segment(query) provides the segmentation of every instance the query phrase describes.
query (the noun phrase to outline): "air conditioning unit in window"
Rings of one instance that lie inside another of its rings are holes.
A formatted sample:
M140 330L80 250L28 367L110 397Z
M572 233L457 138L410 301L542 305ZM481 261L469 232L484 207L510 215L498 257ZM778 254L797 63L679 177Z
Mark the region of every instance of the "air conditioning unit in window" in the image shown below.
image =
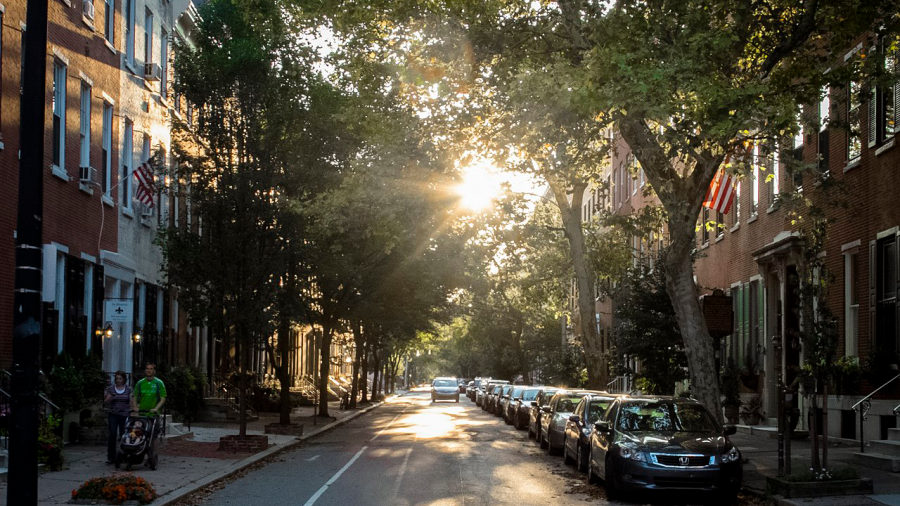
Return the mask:
M94 18L94 5L92 1L88 0L84 0L83 5L83 15L87 18L93 20Z
M144 63L144 78L149 81L159 81L161 74L161 69L159 64L153 63Z
M87 166L83 167L80 167L79 174L79 178L81 183L88 184L93 183L95 178L96 170L95 168Z
M153 207L150 206L144 203L140 203L141 209L141 216L144 217L149 217L153 216Z

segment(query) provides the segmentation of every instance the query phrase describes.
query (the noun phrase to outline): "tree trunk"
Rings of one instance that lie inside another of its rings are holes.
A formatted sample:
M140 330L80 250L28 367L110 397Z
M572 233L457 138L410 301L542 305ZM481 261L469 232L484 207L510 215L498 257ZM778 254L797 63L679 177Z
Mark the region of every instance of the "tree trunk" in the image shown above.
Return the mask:
M582 343L588 375L590 388L605 389L608 381L608 367L603 352L598 329L594 293L594 278L586 261L584 235L581 220L582 199L587 183L577 182L571 187L572 203L568 203L568 192L550 176L544 176L554 194L555 200L560 210L569 246L578 291L577 304Z
M809 424L809 431L811 443L811 468L817 473L821 471L820 457L819 452L819 443L816 410L817 412L817 394L815 389L807 395L809 400L808 416Z
M289 369L290 341L290 320L286 315L282 314L278 334L278 360L273 362L279 379L280 387L280 418L279 423L283 425L290 425L290 420L291 405L290 398L290 373Z
M361 362L362 372L361 371L362 382L361 403L368 403L368 372L370 340L367 335L363 341Z
M250 338L243 327L239 331L241 340L245 341L240 347L239 362L240 360L239 375L239 436L243 439L247 434L247 396L248 370L247 366L249 362L249 347L246 342Z
M377 351L377 345L373 345L372 349L372 353L373 378L371 399L374 403L378 398L380 377L381 368Z
M822 415L823 419L822 442L822 456L821 465L823 469L827 469L828 465L828 437L829 439L828 430L828 382L826 380L823 386L823 413Z
M319 385L319 411L318 416L329 417L328 406L328 381L330 373L330 348L332 340L332 326L327 322L323 327L323 336L320 350L321 358Z
M684 342L688 363L691 395L697 399L721 421L723 417L715 364L713 344L699 302L699 295L693 276L693 264L690 254L694 244L694 222L686 222L687 217L669 214L670 245L664 256L664 263L666 271L666 287L675 311L676 317Z
M364 346L360 323L356 321L353 326L354 341L356 345L355 349L356 351L353 364L352 375L351 395L349 408L357 408L357 400L359 393L360 356L364 351Z

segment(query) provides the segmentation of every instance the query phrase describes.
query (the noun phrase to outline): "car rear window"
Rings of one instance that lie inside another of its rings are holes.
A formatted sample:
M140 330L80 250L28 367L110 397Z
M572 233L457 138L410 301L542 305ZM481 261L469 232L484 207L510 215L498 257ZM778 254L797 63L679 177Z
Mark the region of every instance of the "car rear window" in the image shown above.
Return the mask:
M522 394L522 400L527 402L535 400L539 391L540 390L534 389L527 389L529 390L525 390Z
M580 400L584 394L580 395L575 394L568 396L559 398L557 402L556 411L559 413L570 413L574 412L575 408Z
M612 401L602 401L596 400L590 403L587 416L587 421L591 424L599 420L608 409Z

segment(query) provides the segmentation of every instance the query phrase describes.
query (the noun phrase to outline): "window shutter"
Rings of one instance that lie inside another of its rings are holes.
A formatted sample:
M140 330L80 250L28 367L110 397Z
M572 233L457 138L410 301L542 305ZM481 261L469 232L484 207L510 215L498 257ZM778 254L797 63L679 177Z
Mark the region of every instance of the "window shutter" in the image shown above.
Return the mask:
M744 320L743 313L743 289L741 285L735 288L736 296L736 312L737 324L734 330L734 354L736 358L736 362L739 367L743 364L743 324Z
M757 282L758 300L758 309L757 307L759 322L759 327L757 343L754 343L754 353L756 345L761 344L766 342L765 313L765 289L762 280ZM761 368L763 364L758 364Z
M894 128L893 134L896 135L900 130L900 78L897 78L897 80L893 86L893 95L894 107L893 111L894 115ZM896 74L900 69L900 54L896 53L893 56L893 69Z
M895 301L895 351L900 351L900 296ZM895 263L894 270L896 274L898 285L896 286L900 287L900 231L896 232L895 247L896 255L893 260Z
M877 267L877 241L873 240L869 244L869 295L868 299L869 307L869 341L871 349L875 349L877 330L876 319L876 289Z
M751 332L751 313L750 309L752 292L749 283L745 283L742 288L743 294L743 303L742 310L744 314L743 321L743 338L742 347L745 353L749 349L748 344L750 342ZM745 355L744 366L747 362L747 358Z

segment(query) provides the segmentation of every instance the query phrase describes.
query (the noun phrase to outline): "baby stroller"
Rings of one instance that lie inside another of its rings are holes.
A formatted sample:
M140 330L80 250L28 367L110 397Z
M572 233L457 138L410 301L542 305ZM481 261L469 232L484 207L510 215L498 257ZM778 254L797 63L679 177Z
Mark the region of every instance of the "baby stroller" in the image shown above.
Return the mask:
M125 432L120 440L115 461L115 468L119 469L121 464L125 463L125 469L130 471L133 465L143 463L155 471L158 463L158 455L156 449L157 423L157 417L136 417L130 416L126 421Z

